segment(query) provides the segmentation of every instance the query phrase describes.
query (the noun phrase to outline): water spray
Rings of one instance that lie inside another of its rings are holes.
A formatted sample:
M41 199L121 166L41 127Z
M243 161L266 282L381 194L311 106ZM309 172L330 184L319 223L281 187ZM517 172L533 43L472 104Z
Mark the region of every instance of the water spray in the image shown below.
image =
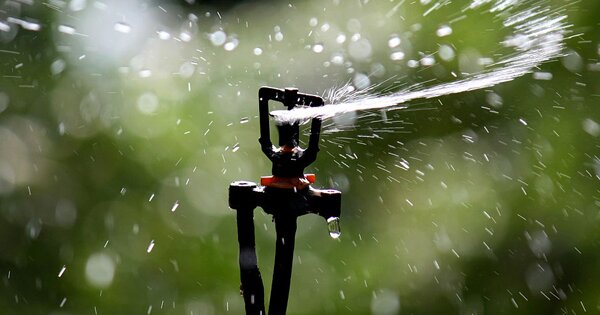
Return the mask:
M243 296L247 315L265 315L264 296L264 289L260 272L258 268L256 251L253 213L256 207L260 207L267 213L273 216L276 230L276 251L269 309L269 315L284 315L286 311L290 287L296 229L298 217L310 213L318 214L326 220L329 233L332 238L338 238L340 234L339 218L341 211L341 192L333 189L316 189L311 186L315 181L315 174L304 174L304 169L316 160L319 149L319 140L321 128L321 118L312 118L307 149L302 149L299 145L299 122L278 124L279 140L277 148L272 143L270 137L269 111L268 104L270 100L282 103L289 111L298 106L309 107L319 107L324 105L323 99L318 96L298 93L298 89L288 88L284 90L267 87L262 87L259 91L260 144L263 152L272 163L272 176L262 176L259 186L255 182L241 181L233 182L229 188L229 207L236 210L239 248L239 261L241 280L241 292Z

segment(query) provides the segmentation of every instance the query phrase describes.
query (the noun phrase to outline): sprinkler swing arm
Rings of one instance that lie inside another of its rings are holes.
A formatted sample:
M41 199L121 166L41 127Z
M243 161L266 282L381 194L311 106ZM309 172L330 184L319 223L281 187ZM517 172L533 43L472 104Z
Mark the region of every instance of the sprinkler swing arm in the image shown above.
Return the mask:
M298 217L310 213L318 214L326 220L330 235L335 238L340 237L339 220L341 209L341 192L333 189L316 189L311 186L315 179L314 174L304 174L304 168L316 160L320 135L321 121L318 117L312 119L308 146L306 150L299 147L299 124L278 125L279 137L279 148L273 147L270 137L268 102L271 100L280 102L290 110L298 105L315 107L323 105L323 99L317 96L298 93L297 89L288 88L283 90L263 86L259 91L260 144L263 152L273 164L271 176L262 176L260 185L246 181L236 181L229 186L229 207L236 210L239 248L239 261L241 280L241 292L243 296L247 315L266 315L264 303L264 288L257 261L253 216L255 207L260 207L267 213L273 215L276 229L276 243L275 260L269 309L269 315L285 315L289 294L295 238Z

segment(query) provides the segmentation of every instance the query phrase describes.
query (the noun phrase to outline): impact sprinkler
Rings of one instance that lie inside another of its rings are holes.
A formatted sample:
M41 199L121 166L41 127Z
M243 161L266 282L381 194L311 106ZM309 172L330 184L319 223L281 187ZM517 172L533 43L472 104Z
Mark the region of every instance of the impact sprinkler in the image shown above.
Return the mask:
M341 192L333 189L316 189L311 186L315 180L315 174L304 174L304 169L316 160L319 147L321 121L318 117L312 119L308 146L305 150L299 147L299 122L277 126L279 133L279 147L273 146L270 137L269 112L268 105L269 101L279 101L290 110L297 106L309 106L314 107L323 105L323 99L317 96L298 93L298 89L290 88L282 90L263 86L259 91L260 142L262 150L272 163L272 176L262 176L260 185L246 181L236 181L229 186L229 207L237 211L237 222L239 249L239 262L241 278L241 292L243 296L247 315L266 315L264 303L264 289L257 263L253 214L255 207L261 207L267 213L273 216L276 230L276 242L275 261L268 315L285 315L289 294L292 268L297 218L305 214L312 213L322 216L325 220L331 237L336 238L340 237L339 219L341 211Z

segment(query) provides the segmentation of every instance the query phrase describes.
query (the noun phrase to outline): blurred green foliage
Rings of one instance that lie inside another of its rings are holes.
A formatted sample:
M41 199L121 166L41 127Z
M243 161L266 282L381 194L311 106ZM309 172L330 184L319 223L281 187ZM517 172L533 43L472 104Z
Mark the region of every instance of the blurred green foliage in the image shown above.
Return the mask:
M239 293L235 217L227 207L227 186L232 180L256 180L271 170L258 145L257 94L259 86L296 86L303 92L320 94L331 88L366 77L374 93L388 93L418 83L428 85L455 80L454 74L483 69L479 58L497 59L511 52L500 44L513 30L504 28L496 16L484 10L463 11L468 2L430 1L393 1L201 2L51 0L47 2L0 0L0 286L0 314L243 314L243 303ZM598 262L600 190L599 38L597 1L544 1L568 15L569 35L564 56L534 69L549 81L528 75L490 89L410 103L407 110L362 112L326 120L319 160L309 170L317 173L317 185L343 190L342 241L329 240L323 219L310 216L300 218L289 314L576 314L600 311ZM256 221L259 261L268 293L273 258L274 228L270 217L257 211ZM440 60L439 49L446 44L456 57ZM449 23L453 30L449 36L436 36L436 30ZM433 66L418 65L428 55L437 60ZM397 47L387 42L394 37L402 39ZM402 59L389 57L400 50Z

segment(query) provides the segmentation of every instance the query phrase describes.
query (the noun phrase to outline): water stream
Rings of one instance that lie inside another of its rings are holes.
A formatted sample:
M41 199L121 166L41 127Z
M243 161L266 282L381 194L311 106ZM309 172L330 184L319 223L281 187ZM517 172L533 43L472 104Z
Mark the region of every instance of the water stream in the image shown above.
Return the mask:
M443 83L427 87L414 86L386 95L373 95L365 91L357 90L349 85L330 90L325 96L327 104L321 107L308 107L296 108L290 111L284 110L276 110L271 113L279 124L290 123L318 117L324 119L345 113L364 110L377 109L402 109L408 107L404 104L412 100L432 98L490 87L502 83L507 82L531 72L541 64L561 55L568 26L566 22L567 16L562 13L562 9L557 10L541 5L540 1L474 0L464 11L480 9L485 5L489 11L502 20L503 27L509 28L513 31L501 44L505 47L513 49L515 53L505 56L482 72L466 76L453 82Z

